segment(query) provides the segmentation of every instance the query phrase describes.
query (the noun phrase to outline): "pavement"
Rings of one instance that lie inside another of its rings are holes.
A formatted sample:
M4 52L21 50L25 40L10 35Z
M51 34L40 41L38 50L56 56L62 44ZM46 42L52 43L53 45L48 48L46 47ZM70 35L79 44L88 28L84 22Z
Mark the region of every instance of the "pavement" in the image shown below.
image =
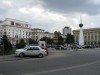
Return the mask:
M52 48L50 48L49 51L49 55L45 57L47 58L51 58L64 56L64 52L65 54L72 51L76 51L76 50L71 49L69 50L56 50ZM16 57L14 53L13 55L4 55L0 56L0 62L7 61L14 61L19 60L32 59L34 57L23 57L25 58ZM77 51L82 51L87 49L78 49ZM96 49L100 49L100 48L96 48Z

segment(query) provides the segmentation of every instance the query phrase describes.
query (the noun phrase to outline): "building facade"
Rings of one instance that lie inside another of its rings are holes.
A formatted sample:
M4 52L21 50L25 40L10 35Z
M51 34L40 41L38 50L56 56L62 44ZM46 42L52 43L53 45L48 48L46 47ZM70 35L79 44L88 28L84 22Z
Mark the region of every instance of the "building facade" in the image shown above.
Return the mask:
M7 35L8 38L11 43L15 45L18 41L19 42L20 39L24 39L26 42L28 38L31 38L32 31L31 26L30 24L26 22L13 19L7 18L3 21L0 21L0 37L1 39L3 35Z
M43 36L44 38L44 34L45 30L37 28L33 28L35 29L32 29L32 37L35 41L39 41Z
M35 29L32 29L32 37L35 41L39 42L37 41L40 41L41 38L46 37L51 38L52 39L54 35L53 33L45 32L45 30L37 28L33 28Z
M44 35L45 36L52 39L54 36L54 34L49 32L45 32Z
M72 33L72 29L69 27L64 27L63 30L63 35L66 36L67 34L71 34Z
M86 45L100 45L100 28L92 28L88 29L83 29L84 43ZM73 30L73 34L75 39L75 42L78 42L79 40L79 30Z

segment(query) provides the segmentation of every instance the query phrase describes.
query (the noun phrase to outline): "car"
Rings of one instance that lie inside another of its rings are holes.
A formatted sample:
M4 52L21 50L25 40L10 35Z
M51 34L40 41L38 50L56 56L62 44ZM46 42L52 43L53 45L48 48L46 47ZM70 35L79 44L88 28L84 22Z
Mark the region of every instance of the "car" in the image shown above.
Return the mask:
M61 47L62 46L58 45L54 48L57 50L61 49Z
M70 46L72 47L70 48L75 49L82 49L82 46L80 45L74 44Z
M23 49L17 49L15 52L16 56L22 57L27 56L39 56L37 57L41 58L47 55L47 54L46 50L41 48L42 47L36 46L27 46Z
M48 48L46 47L41 47L41 48L46 50L48 56L48 53L49 55Z
M95 48L95 46L91 45L85 45L84 49L85 47L85 49L88 48Z

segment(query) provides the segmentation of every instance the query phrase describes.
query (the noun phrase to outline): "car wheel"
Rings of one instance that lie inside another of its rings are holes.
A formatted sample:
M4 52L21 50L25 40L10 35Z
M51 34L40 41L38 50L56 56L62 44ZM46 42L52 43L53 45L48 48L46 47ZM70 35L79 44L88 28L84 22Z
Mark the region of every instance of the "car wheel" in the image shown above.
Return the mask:
M20 57L24 57L26 55L24 53L20 53L19 56Z
M39 58L43 58L43 54L39 54L38 56Z

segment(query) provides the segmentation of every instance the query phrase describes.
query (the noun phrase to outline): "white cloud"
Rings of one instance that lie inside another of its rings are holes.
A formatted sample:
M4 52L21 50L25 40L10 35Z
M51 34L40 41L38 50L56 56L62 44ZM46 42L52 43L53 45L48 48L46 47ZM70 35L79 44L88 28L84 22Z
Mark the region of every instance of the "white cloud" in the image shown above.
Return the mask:
M30 14L29 13L26 8L19 8L19 11L26 14Z
M42 0L37 0L39 1L35 0L2 0L0 3L0 7L8 9L7 5L8 6L12 7L8 10L7 9L7 13L3 15L0 15L1 19L3 17L8 18L6 17L11 18L12 18L24 21L26 21L32 24L33 29L34 27L39 28L45 29L47 31L54 32L55 30L60 31L62 32L62 28L66 26L70 26L73 30L75 29L79 29L79 26L78 26L80 22L80 16L82 15L83 24L84 24L83 28L98 27L99 27L100 22L99 21L100 15L96 15L98 16L94 15L94 16L81 13L65 13L67 14L63 13L55 12L42 6Z
M12 6L12 2L9 0L3 0L2 3L6 6Z
M96 21L92 19L95 19L90 16L86 14L79 13L71 14L67 14L65 15L60 13L56 13L52 11L48 10L50 9L45 9L41 6L32 6L31 8L28 7L24 8L26 7L22 8L21 9L20 7L19 12L24 14L25 15L29 16L32 20L30 21L34 20L32 23L36 22L35 21L39 23L40 24L40 28L41 27L52 32L55 32L53 31L57 30L62 32L62 28L66 26L68 26L72 28L74 30L75 29L79 29L80 17L82 14L83 25L84 23L84 28L89 28L91 24L91 28L95 26L92 24L95 24L91 22L93 21L94 22ZM38 25L37 27L39 27ZM96 17L95 18L96 20Z

